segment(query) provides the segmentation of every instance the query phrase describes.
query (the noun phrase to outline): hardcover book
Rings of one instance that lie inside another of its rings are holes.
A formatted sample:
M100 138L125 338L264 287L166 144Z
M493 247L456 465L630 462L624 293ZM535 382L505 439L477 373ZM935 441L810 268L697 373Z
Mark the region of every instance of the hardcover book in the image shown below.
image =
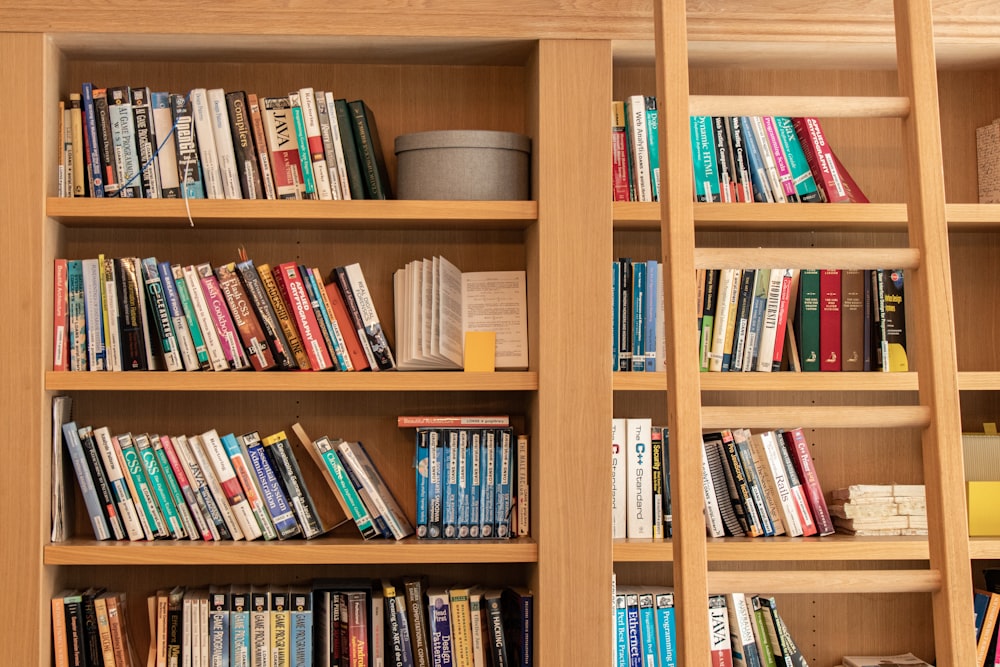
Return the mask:
M392 192L385 159L373 111L363 100L356 100L348 103L354 136L368 199L392 199Z

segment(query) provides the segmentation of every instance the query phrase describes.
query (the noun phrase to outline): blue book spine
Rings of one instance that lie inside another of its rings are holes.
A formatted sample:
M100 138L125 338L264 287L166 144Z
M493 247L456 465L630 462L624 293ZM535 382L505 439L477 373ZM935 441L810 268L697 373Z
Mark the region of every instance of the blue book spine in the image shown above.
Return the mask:
M510 538L511 491L514 468L513 463L512 432L510 428L499 429L499 441L496 447L496 476L495 536L499 538Z
M643 667L643 663L641 641L641 629L639 616L638 597L637 593L626 593L626 617L628 652L628 663L629 667Z
M154 495L167 530L173 537L178 538L185 536L185 531L182 525L166 481L157 459L155 451L147 436L143 434L135 435L136 448L146 474L149 485Z
M75 422L69 422L62 426L64 438L80 487L94 531L96 540L105 540L111 537L109 530L84 453Z
M645 372L652 372L656 370L658 354L662 355L663 351L657 349L656 331L657 327L657 321L660 316L658 309L659 296L662 289L662 284L659 272L659 263L655 260L650 260L646 262L645 279L645 300L643 309L644 319L643 345L645 354Z
M415 513L415 530L418 538L424 538L428 536L428 485L429 465L428 446L431 434L428 430L418 429L416 436L416 444L414 460L416 502Z
M445 434L447 442L442 448L443 456L443 498L442 537L449 539L456 538L458 534L458 473L459 463L458 430L447 430Z
M615 601L615 629L616 633L615 650L615 667L629 667L628 642L628 626L627 621L626 598L625 594L617 594Z
M345 356L347 352L341 345L333 322L333 318L326 307L321 290L325 290L323 285L318 285L314 273L306 268L301 271L303 279L307 284L308 290L315 298L313 305L318 312L321 323L328 333L333 346L332 352L336 358L337 367L341 370L349 369L349 365Z
M87 345L86 308L85 304L82 260L68 260L67 265L67 285L69 330L70 370L75 371L84 371L88 369L87 362Z
M231 657L230 620L228 594L221 592L210 592L209 609L209 663L211 667L228 667L231 663Z
M472 429L470 433L469 452L470 461L469 466L470 481L469 486L469 537L474 538L480 537L482 480L482 429Z
M659 640L659 667L677 667L675 651L675 640L676 634L673 601L673 593L658 593L655 598L656 608L656 623Z
M441 440L441 431L433 430L429 432L428 447L428 471L427 504L428 508L427 525L427 537L432 538L440 538L442 534L442 510L443 500L442 477L443 451Z
M496 465L497 433L496 429L487 429L482 447L482 461L485 468L481 491L481 504L480 535L484 538L494 537L495 533L494 526L496 491Z
M621 312L620 295L620 271L618 261L612 261L612 288L613 306L612 339L611 358L612 356L612 371L619 371L618 353L619 349L619 336Z
M711 116L691 116L690 121L691 139L696 200L700 202L714 202L721 201L717 159L711 127Z
M313 667L312 647L313 643L313 615L311 603L311 593L307 591L293 591L290 595L290 627L289 631L290 641L290 667Z
M765 165L757 144L751 123L748 117L741 115L740 120L753 189L754 201L761 202L773 202L774 198L771 193Z
M657 663L657 647L654 597L653 593L640 593L639 598L639 616L643 663L647 667L656 667Z
M370 539L376 536L377 532L369 512L351 481L346 469L334 447L327 448L320 453L341 493L362 536L366 539Z
M92 196L103 198L105 195L99 146L97 136L97 128L93 97L93 87L92 83L87 82L82 84L81 104L84 129L86 136L89 155L86 160L89 164L90 182L92 189Z
M293 121L303 176L304 191L309 199L316 198L315 180L312 167L312 160L308 146L308 139L304 122L304 118L298 94L290 95Z
M247 452L252 470L257 477L265 504L280 538L284 539L301 533L293 511L287 499L279 481L270 463L260 439L255 434L249 438L245 434L244 439L247 446Z
M658 115L656 105L656 98L652 96L645 96L647 132L646 133L651 184L653 201L659 201L660 185L660 166L658 146Z
M453 664L451 645L450 611L447 591L439 590L435 592L428 591L428 606L429 614L428 621L430 632L431 643L432 663L434 667L447 667Z
M250 667L250 652L251 648L250 633L250 617L249 596L248 592L233 592L230 597L230 667Z
M88 258L81 261L84 287L85 303L85 323L87 335L89 370L107 370L107 354L105 348L105 338L101 291L100 270L97 258Z
M460 429L458 437L458 538L470 538L470 486L471 450L469 429Z
M632 269L633 286L632 291L632 313L633 321L631 329L632 333L631 371L645 372L645 357L646 281L646 264L642 262L634 262Z

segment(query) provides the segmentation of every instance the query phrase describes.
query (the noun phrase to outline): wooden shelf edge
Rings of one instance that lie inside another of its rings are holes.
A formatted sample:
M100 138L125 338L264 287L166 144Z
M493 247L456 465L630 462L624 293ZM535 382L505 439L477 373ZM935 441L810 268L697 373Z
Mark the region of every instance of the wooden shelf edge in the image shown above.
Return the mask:
M822 593L842 594L899 593L932 593L941 590L942 577L940 571L934 570L805 570L783 571L708 571L708 590L713 593L741 592L763 590L770 594L793 593L817 594Z
M538 390L538 373L533 371L519 372L472 373L456 372L361 372L355 373L269 372L185 372L169 373L164 371L110 372L63 372L47 371L45 375L45 389L51 391L265 391L274 392L315 391L326 392L349 391L532 391Z
M820 538L813 537L741 538L709 539L707 544L708 562L747 561L873 561L926 560L930 557L926 537L858 537L839 534ZM615 562L673 562L672 542L668 539L628 539L613 541L613 558ZM993 544L1000 553L1000 538Z
M212 543L182 542L101 542L79 539L44 546L44 564L49 565L106 565L110 566L187 565L303 565L475 563L532 563L538 561L538 545L533 539L478 541L421 541L411 538L398 542L366 542L349 538L322 538L318 540L276 543L266 542L224 542Z
M898 373L869 372L865 373L804 373L780 372L776 373L703 373L699 375L703 391L849 391L856 392L879 391L917 391L918 379L916 372ZM664 391L668 388L664 371L645 373L615 372L612 379L614 391ZM1000 372L994 375L996 383L1000 388Z
M995 560L1000 560L1000 536L996 537L970 537L969 542L969 546L970 558L974 559Z
M264 228L373 229L482 228L525 228L538 219L538 207L536 201L383 201L369 200L328 202L322 201L197 200L188 201L195 228L228 229ZM191 228L183 200L111 200L49 197L46 202L47 215L63 225L88 228Z
M815 231L840 232L905 231L907 223L906 204L840 204L834 205L741 203L698 203L694 205L695 230L706 231ZM614 207L615 230L643 230L658 231L660 223L660 207L659 203L615 202Z

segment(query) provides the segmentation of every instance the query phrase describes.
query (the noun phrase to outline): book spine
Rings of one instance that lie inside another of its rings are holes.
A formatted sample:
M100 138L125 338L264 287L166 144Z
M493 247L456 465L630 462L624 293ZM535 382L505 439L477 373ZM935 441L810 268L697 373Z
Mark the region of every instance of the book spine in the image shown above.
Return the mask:
M200 137L196 130L194 114L190 96L171 94L170 99L173 118L180 194L183 199L202 199L206 197L206 185L200 155L200 143L213 141L212 135Z
M514 470L512 432L510 428L498 429L497 462L496 466L497 476L495 519L496 523L495 536L499 538L507 538L511 536L512 493L516 490L514 486Z
M168 371L179 371L184 369L166 297L155 257L142 259L142 270L150 311L153 316L160 343L160 347L166 367Z
M705 280L703 292L701 326L699 344L699 367L701 372L708 372L710 364L716 312L718 301L718 292L720 281L721 271L708 269L705 273Z
M195 88L190 91L190 97L194 126L198 141L198 149L206 195L210 199L223 199L227 198L220 155L214 127L214 114L207 90L203 88Z
M741 368L743 372L755 371L759 359L760 343L764 322L771 271L767 269L759 269L755 271L752 293L752 303L749 318L747 335L744 350L744 356Z
M196 309L182 267L178 264L170 266L176 293L180 303L181 309L190 337L198 367L203 370L211 368L207 345L198 318ZM199 284L195 282L195 288L200 290Z
M784 534L784 529L779 517L772 517L766 489L758 473L757 462L750 447L749 439L750 435L749 431L744 429L734 429L733 434L734 443L745 478L765 536L771 536Z
M281 370L292 370L298 367L291 353L288 341L283 332L277 316L272 306L259 273L251 260L245 260L235 265L245 291L253 306L254 312L258 318L268 348L272 351L276 365Z
M211 474L202 468L201 464L195 455L192 445L185 436L178 436L173 441L177 455L194 494L196 502L204 517L209 536L206 540L231 539L231 534L208 486L206 474ZM205 539L205 528L202 533Z
M341 123L337 111L336 101L332 93L328 91L324 93L327 114L329 119L331 139L333 144L333 153L327 153L327 160L330 165L331 173L331 180L337 180L341 199L348 200L352 198L351 190L347 168L346 151ZM332 177L335 170L336 178Z
M402 539L414 532L404 513L388 487L385 483L361 442L341 442L338 448L338 452L344 455L343 462L355 469L374 501L376 508L385 519L394 536L397 540Z
M811 511L817 527L817 531L820 536L834 534L834 528L819 480L818 475L812 460L804 433L801 428L787 430L782 433L785 444L806 493Z
M663 285L658 262L650 259L646 262L645 275L645 295L643 308L644 316L643 346L645 355L645 372L652 372L656 370L658 354L661 358L665 352L658 344L657 337L657 327L662 325L663 315L658 307L658 302L662 292Z
M256 371L264 371L274 369L277 365L261 326L237 272L235 262L217 266L215 272L219 287L229 307L232 318L250 362Z
M758 350L758 358L756 366L757 371L769 372L773 370L773 351L777 342L777 331L780 314L781 301L784 285L785 269L771 269L767 286L767 296Z
M283 295L287 295L287 300L309 359L310 367L314 370L325 370L332 367L332 360L322 338L317 320L298 268L294 262L288 262L278 266L274 271L274 278Z
M442 443L443 431L434 429L428 432L427 451L428 462L427 485L427 537L432 538L442 537L443 527L443 480L446 443Z
M254 131L247 96L243 90L225 93L225 101L228 114L229 127L231 128L233 154L241 193L245 199L264 199L265 195L258 166L257 150L254 140Z
M66 271L68 346L68 370L75 371L86 371L88 367L88 357L86 315L86 302L84 291L83 263L79 260L69 260L66 264Z
M275 317L287 342L289 352L294 359L294 366L302 370L311 370L311 364L295 325L289 313L288 305L269 265L262 263L256 270L265 294L274 312Z
M180 198L180 179L178 167L177 145L174 136L175 132L172 107L170 95L164 92L150 92L149 97L151 111L152 129L157 141L155 147L161 198Z
M153 444L147 434L136 434L134 440L137 451L142 463L149 483L160 511L167 530L174 539L179 539L187 536L166 481L164 473L161 469ZM156 437L156 442L160 439Z
M118 510L114 493L103 464L93 432L90 426L75 430L86 461L100 505L103 514L107 520L112 536L117 540L127 539L127 535ZM67 446L72 445L73 441L69 435L64 432Z
M516 455L516 489L517 523L516 530L511 530L519 537L525 537L529 535L530 531L529 490L529 479L528 462L529 458L528 445L528 436L524 434L517 436Z
M790 483L779 452L777 450L778 444L774 437L773 432L767 431L751 436L751 445L756 451L762 467L761 474L767 484L773 487L780 515L788 535L793 537L803 535L803 527L799 518L791 492Z
M345 299L353 299L356 304L360 318L359 337L364 330L372 355L380 370L390 370L395 368L395 363L393 355L379 318L360 264L355 263L343 267L352 297L347 297L345 292Z
M759 153L762 159L771 193L775 202L784 203L788 201L778 170L777 162L769 140L763 117L759 116L749 116L750 125L752 129Z
M292 92L288 96L291 109L291 117L301 170L303 186L302 193L304 199L319 199L314 173L313 164L310 153L300 93Z
M336 152L337 148L334 139L331 123L332 97L329 98L331 103L328 107L327 99L328 93L324 91L315 91L314 95L317 119L327 172L327 176L330 186L331 195L334 200L344 200L343 191L338 170Z
M96 540L103 540L110 539L111 535L105 514L87 462L75 423L71 422L63 425L64 440L68 450L87 509Z
M107 89L108 112L111 129L114 155L120 183L119 197L138 198L143 196L141 181L139 155L136 143L136 131L129 87L121 86Z
M320 122L315 89L307 87L299 90L298 94L301 105L302 126L307 150L306 156L311 165L316 194L320 200L330 200L334 199Z
M93 95L93 85L86 81L82 86L81 101L84 135L87 146L86 160L88 164L88 173L92 196L100 198L105 197L104 182L104 173L101 165L100 152L97 139L96 113Z
M157 140L150 101L150 93L148 88L137 88L131 88L131 103L132 107L136 146L138 153L138 165L141 176L141 191L144 197L157 199L162 197L160 178L159 158L157 151Z
M645 311L646 301L646 267L645 262L632 262L631 319L631 359L630 370L636 372L645 372L645 348L644 344L645 320L647 316Z
M804 153L802 145L795 131L791 118L778 116L773 119L776 131L782 147L799 201L806 203L814 203L823 201L814 177Z
M369 368L373 371L381 370L381 366L375 357L372 348L370 339L365 329L365 324L356 299L345 267L336 267L331 273L330 278L338 287L347 312L360 345L363 351Z
M211 530L207 527L206 519L196 499L186 472L180 460L173 442L169 436L163 435L160 439L158 453L162 452L166 465L171 469L177 489L174 493L183 500L177 503L177 507L181 510L182 504L186 508L193 530L188 530L189 537L193 540L200 538L205 541L213 540Z
M783 358L789 312L789 307L792 290L792 286L796 279L796 269L786 269L782 271L781 282L781 288L778 306L778 313L773 350L771 354L772 362L771 370L775 372L780 370Z
M800 201L795 185L794 179L790 171L783 144L780 138L773 116L762 116L761 120L765 133L769 149L774 159L777 175L787 202L796 202Z
M842 203L851 201L837 172L833 154L826 141L825 135L817 118L792 118L793 127L800 141L805 158L816 181L824 196L825 201L831 203Z
M419 428L416 435L416 448L414 460L415 482L415 531L418 538L428 537L428 507L429 445L431 434L427 428Z
M690 121L691 140L693 159L696 201L703 202L721 201L720 185L718 173L717 154L714 149L711 128L711 116L691 116Z
M200 362L196 348L188 326L182 303L175 282L173 270L169 262L164 261L156 263L164 298L180 356L185 369L189 371L195 371L201 368Z
M96 258L83 259L81 264L85 310L85 318L87 349L88 369L94 371L102 371L107 369L105 346L104 321L101 302L101 292L100 269Z
M376 531L367 508L362 501L347 472L334 444L325 436L316 441L317 448L345 502L353 519L364 539L370 539L376 536Z
M710 657L710 664L714 667L728 667L732 665L732 646L730 640L728 617L725 596L719 595L710 595L709 602Z
M262 537L266 540L276 539L278 535L265 506L254 474L251 470L247 455L241 447L234 434L228 433L221 436L221 441L226 454L228 456L253 516L259 526Z
M209 308L203 288L201 278L196 268L192 265L187 265L180 270L184 281L178 282L176 278L176 269L174 269L175 281L183 301L183 292L180 287L182 282L190 300L192 311L189 315L189 326L191 315L196 322L198 331L202 337L210 369L217 371L222 371L230 368L211 312ZM193 340L198 352L197 341ZM199 362L201 357L199 352Z
M374 115L370 107L361 100L356 100L348 103L352 122L352 127L365 184L367 189L366 193L369 199L392 199L392 194L387 169Z
M269 152L276 197L278 199L302 199L304 190L301 164L290 103L287 97L263 98L262 116L266 140Z
M67 259L56 259L54 263L53 282L53 356L52 371L64 371L70 369L69 354L69 298L68 294Z
M724 354L723 367L733 372L742 372L744 359L754 297L754 287L757 273L755 269L742 270L739 286L735 316L733 341L728 366L726 362L726 357Z
M240 370L247 368L251 365L241 344L238 331L226 302L225 296L210 264L204 263L196 266L195 269L198 275L206 305L211 316L220 341L229 369Z
M483 482L483 449L482 445L483 437L483 429L472 429L470 434L469 453L469 472L470 476L469 485L470 501L469 514L469 536L475 538L480 537L481 525Z
M735 179L731 153L731 147L728 142L725 117L714 116L710 118L713 143L712 147L715 153L719 177L719 186L721 202L737 202L736 195Z
M259 482L262 497L280 539L285 539L299 535L301 531L295 518L295 514L278 479L257 433L249 433L241 436L245 444L250 464Z
M302 480L301 472L284 432L281 431L263 439L263 444L272 464L277 471L295 511L304 537L308 539L321 534L325 531L311 497Z
M452 588L447 591L452 644L452 652L453 664L472 667L473 658L472 651L472 637L470 605L468 588Z
M738 297L741 274L739 270L726 268L720 271L719 280L719 289L716 308L714 317L708 370L714 372L719 372L723 370L723 361L729 323Z
M447 591L443 589L431 589L427 591L428 603L428 622L430 633L430 644L434 667L454 664L452 649L452 629L449 616L450 608Z
M109 430L104 427L93 430L93 435L104 466L108 481L115 499L122 522L124 528L129 540L135 541L143 539L144 533L134 501L125 478L125 472L115 450Z
M309 271L310 283L315 291L320 306L324 321L329 329L332 346L339 368L345 371L355 371L340 322L333 308L333 304L329 297L329 293L318 269L314 268Z
M169 532L146 477L144 467L131 434L126 433L112 437L112 442L127 474L126 481L132 493L141 525L148 541L159 537L170 537Z
M772 192L766 166L749 116L739 116L739 122L746 150L754 201L761 202L773 202L777 200Z
M97 132L97 144L99 151L99 157L102 170L105 196L110 197L118 197L121 184L117 171L116 164L106 88L94 88L93 93L93 99Z
M202 434L201 439L218 481L240 528L246 540L251 541L262 536L262 531L255 516L246 492L243 488L228 451L217 432L213 429Z
M629 201L630 197L629 188L629 179L627 149L627 134L624 105L624 101L613 101L611 109L612 156L613 194L613 201Z
M121 344L121 334L119 326L118 290L114 267L114 259L101 254L98 259L100 282L102 293L102 310L105 339L106 365L109 371L122 371Z
M746 139L742 125L738 116L728 116L726 120L726 127L731 149L731 155L734 168L733 178L736 189L736 200L743 203L755 201L746 144Z
M335 115L340 132L351 199L363 199L370 198L366 191L366 177L363 172L357 144L354 133L352 115L346 99L335 99L334 104Z
M825 269L820 272L820 311L819 315L820 371L840 371L842 363L841 356L841 271L836 269Z
M192 435L187 442L188 448L200 471L199 483L206 487L206 495L211 496L226 532L219 528L220 533L224 538L239 541L244 539L243 529L240 521L233 510L227 490L236 491L229 485L229 489L223 487L219 475L213 462L214 455L202 437L197 435Z
M820 371L820 271L813 269L803 269L800 273L800 287L798 314L798 345L802 370L806 372Z
M140 269L133 258L114 259L113 265L117 294L119 316L117 325L120 333L121 362L122 370L146 370L148 366L147 322L142 318L145 313L144 302L139 299L143 288L143 282Z
M323 302L320 298L313 271L303 264L299 264L298 268L306 294L310 302L311 308L317 322L317 328L330 355L333 370L346 370L342 362L342 350L337 350L337 343L330 318Z
M904 271L900 269L879 269L878 273L885 314L883 320L885 332L885 343L883 347L883 371L896 372L904 372L909 370L906 341L904 285Z
M428 643L429 641L422 587L419 579L404 579L404 587L406 607L406 613L413 649L414 667L431 667L431 662Z
M864 371L864 303L865 275L862 269L843 269L841 273L841 298L840 303L841 319L841 371Z
M219 88L205 90L205 98L209 120L219 165L220 182L225 199L242 199L239 171L237 164L234 146L232 129L229 118L229 111L225 91Z
M629 96L626 102L628 145L629 151L632 157L634 186L637 194L636 199L641 202L653 202L649 152L647 138L648 128L647 124L645 99L642 95Z

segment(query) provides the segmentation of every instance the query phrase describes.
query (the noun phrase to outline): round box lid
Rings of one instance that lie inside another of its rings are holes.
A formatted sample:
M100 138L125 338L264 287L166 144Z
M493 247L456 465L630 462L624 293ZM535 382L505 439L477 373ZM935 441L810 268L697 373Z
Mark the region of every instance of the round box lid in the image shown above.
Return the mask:
M516 133L497 131L475 130L444 130L413 133L399 136L395 138L395 153L398 154L406 151L432 149L453 148L485 148L515 150L530 153L531 141L529 137Z

